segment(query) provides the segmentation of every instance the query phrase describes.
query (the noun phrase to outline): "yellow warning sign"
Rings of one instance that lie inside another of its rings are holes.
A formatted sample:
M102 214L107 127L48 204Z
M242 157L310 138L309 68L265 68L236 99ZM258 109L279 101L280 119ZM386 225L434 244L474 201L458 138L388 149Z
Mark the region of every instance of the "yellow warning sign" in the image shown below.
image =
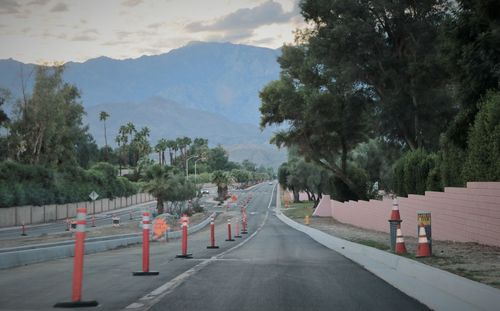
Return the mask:
M419 224L425 226L430 226L431 224L431 213L421 213L421 212L417 214L417 224Z

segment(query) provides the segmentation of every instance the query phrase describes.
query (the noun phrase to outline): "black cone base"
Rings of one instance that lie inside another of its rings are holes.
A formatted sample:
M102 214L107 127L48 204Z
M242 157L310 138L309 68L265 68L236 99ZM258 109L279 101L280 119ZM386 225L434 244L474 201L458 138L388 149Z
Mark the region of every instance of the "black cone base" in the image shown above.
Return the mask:
M192 255L193 254L184 254L186 255L179 254L181 255L176 255L176 258L180 258L189 259L193 258Z
M241 234L248 234L248 232L246 231L242 231Z
M236 235L233 237L238 238L242 238L242 236L240 235Z
M207 246L207 249L217 249L220 247L218 246Z
M155 275L159 275L159 272L157 271L150 271L146 272L140 271L138 272L133 272L133 275L136 276L144 276Z
M233 239L227 239L224 241L236 241Z
M52 307L57 308L70 308L89 307L94 307L98 306L98 302L96 301L75 301L73 302L63 302L57 303Z

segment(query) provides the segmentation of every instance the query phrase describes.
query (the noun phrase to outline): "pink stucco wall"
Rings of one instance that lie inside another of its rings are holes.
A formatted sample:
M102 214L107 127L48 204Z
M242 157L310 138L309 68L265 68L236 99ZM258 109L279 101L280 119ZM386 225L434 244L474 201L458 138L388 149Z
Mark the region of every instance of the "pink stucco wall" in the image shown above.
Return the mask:
M403 235L417 236L417 211L427 211L432 213L432 231L433 239L466 242L477 242L483 244L500 246L500 182L468 182L466 188L457 188L453 187L445 188L445 192L435 192L429 191L422 195L410 195L406 198L398 198L402 225ZM332 200L325 196L316 210L314 215L322 217L333 217L339 221L357 226L380 231L388 232L389 228L388 221L392 205L392 199L361 201L340 202Z

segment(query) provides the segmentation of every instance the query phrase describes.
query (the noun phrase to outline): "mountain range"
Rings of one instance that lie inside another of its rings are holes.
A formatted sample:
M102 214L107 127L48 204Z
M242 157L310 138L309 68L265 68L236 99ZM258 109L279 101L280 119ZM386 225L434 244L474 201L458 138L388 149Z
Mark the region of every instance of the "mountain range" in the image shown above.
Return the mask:
M251 46L222 43L193 42L185 46L160 55L144 56L135 59L117 60L105 57L94 58L82 63L68 62L65 66L64 80L77 86L81 92L81 100L87 114L84 123L89 125L89 129L99 145L104 145L102 124L99 120L99 111L106 111L110 116L107 121L108 141L113 141L120 125L131 122L138 128L148 126L151 131L151 142L153 146L159 138L173 138L181 136L208 138L211 145L221 144L229 151L230 159L236 161L248 159L258 164L276 167L286 159L285 152L268 144L272 131L268 129L261 131L258 127L260 102L258 94L264 85L279 77L279 66L276 61L281 51ZM0 60L0 87L9 89L15 97L21 97L21 81L25 81L26 89L32 90L34 65L22 63L12 59Z

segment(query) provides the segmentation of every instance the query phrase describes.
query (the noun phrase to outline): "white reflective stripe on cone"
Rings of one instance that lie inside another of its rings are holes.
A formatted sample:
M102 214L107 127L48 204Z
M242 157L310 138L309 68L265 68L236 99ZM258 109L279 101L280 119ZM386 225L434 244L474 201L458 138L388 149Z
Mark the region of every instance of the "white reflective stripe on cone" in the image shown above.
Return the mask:
M79 212L77 215L76 219L79 220L86 220L86 214L82 212Z
M77 224L76 229L77 232L85 232L85 225L83 224Z

